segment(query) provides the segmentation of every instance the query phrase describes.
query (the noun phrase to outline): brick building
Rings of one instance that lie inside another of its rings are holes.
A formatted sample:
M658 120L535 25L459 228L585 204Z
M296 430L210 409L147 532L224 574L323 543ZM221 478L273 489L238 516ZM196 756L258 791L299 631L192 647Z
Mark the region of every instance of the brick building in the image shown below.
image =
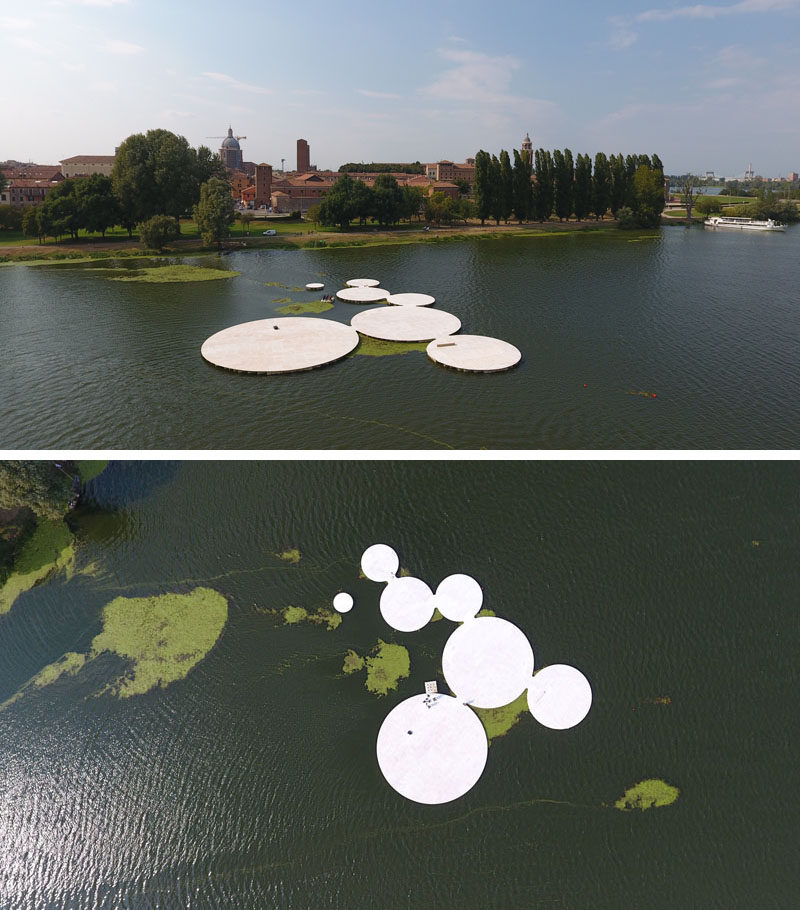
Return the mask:
M78 155L60 161L61 171L65 178L80 176L89 176L96 174L111 175L115 159L115 155Z
M310 159L310 148L308 142L304 139L297 139L297 173L304 174L311 170Z

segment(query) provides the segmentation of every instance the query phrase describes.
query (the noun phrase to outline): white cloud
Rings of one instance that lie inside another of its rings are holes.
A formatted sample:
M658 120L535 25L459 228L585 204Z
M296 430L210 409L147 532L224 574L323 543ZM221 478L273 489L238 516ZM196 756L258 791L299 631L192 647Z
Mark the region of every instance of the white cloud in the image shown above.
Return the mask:
M33 20L10 17L0 17L0 29L7 30L25 30L33 27Z
M108 94L116 92L118 88L117 83L110 81L96 81L89 83L88 88L92 91L100 93Z
M377 99L394 100L399 100L403 96L393 93L386 93L363 89L357 89L358 93L366 97Z
M638 35L632 28L630 23L622 17L614 17L609 20L612 24L613 30L609 43L614 50L624 50L633 45L638 39Z
M436 81L420 91L427 96L452 101L466 101L481 103L494 103L507 101L509 97L508 92L514 71L520 68L520 63L516 58L509 56L492 57L484 53L469 50L439 49L439 56L455 65L443 73Z
M737 3L725 5L699 4L668 9L652 9L634 16L637 22L666 21L677 18L700 19L711 20L725 16L775 12L797 8L800 4L800 0L741 0Z
M134 43L117 40L108 40L103 47L103 50L111 54L127 56L136 55L141 53L146 49L140 45Z
M728 67L737 70L744 68L754 68L762 66L767 63L766 59L757 56L745 48L739 45L730 45L719 50L716 54L713 61L716 65Z
M227 74L212 72L203 72L202 75L207 78L225 85L236 90L268 95L273 93L271 89L244 83Z
M53 50L39 42L26 38L15 36L12 40L16 45L29 52L42 56L53 56Z
M744 80L737 77L724 77L713 80L705 85L707 89L714 90L727 90L744 84Z

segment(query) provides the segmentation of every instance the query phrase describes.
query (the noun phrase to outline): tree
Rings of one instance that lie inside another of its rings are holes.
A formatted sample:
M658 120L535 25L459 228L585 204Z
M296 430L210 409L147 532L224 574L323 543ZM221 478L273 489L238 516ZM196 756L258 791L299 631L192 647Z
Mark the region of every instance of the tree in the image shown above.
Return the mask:
M226 173L218 157L203 145L195 152L184 138L162 128L128 136L118 148L111 177L114 192L120 202L122 223L131 232L135 223L144 221L156 214L169 215L177 219L187 215L200 197L201 187L211 179L225 180Z
M490 216L493 206L493 190L491 172L491 157L485 150L481 150L476 154L475 163L475 179L474 192L477 217L481 220L481 224L485 225L485 220Z
M573 209L573 191L574 171L572 155L568 148L563 151L553 150L553 162L555 193L555 213L560 220L568 219Z
M162 215L155 215L136 226L142 245L146 248L161 251L166 244L178 238L180 232L176 220L170 216Z
M84 178L70 178L63 181L51 189L47 196L39 206L40 212L44 213L50 227L49 233L57 238L68 233L73 239L77 239L80 228L84 226L82 216L78 185Z
M39 214L39 206L31 206L26 208L22 220L22 230L26 237L37 237L41 245L43 233L40 227Z
M355 215L354 189L356 181L346 173L340 177L327 194L320 205L320 220L323 225L338 225L342 231L348 231L350 222Z
M691 220L692 216L692 211L695 204L696 192L699 180L694 174L688 174L681 178L679 186L679 192L686 204L686 209L687 219Z
M72 476L57 468L53 462L43 461L0 461L0 509L29 508L39 517L50 519L61 519L67 511L72 483Z
M663 179L660 172L644 164L640 164L635 172L633 181L635 205L634 210L642 227L654 227L659 224L664 206L664 194Z
M592 181L592 202L591 209L598 220L603 218L610 205L611 197L611 170L608 158L604 153L598 152L595 157L594 168L594 173Z
M253 213L249 211L241 211L238 216L240 222L242 226L242 232L244 233L246 227L247 233L249 236L249 224L253 221L254 217Z
M320 221L320 205L319 204L309 207L306 213L306 219L316 226Z
M536 180L533 193L533 212L535 219L541 222L549 219L553 211L554 193L553 159L551 153L543 149L538 149L535 154L536 170Z
M592 186L591 159L588 154L579 154L576 160L574 186L574 212L577 220L582 220L590 213L592 206Z
M23 208L9 205L0 205L0 230L7 230L18 231L22 228Z
M411 187L406 185L401 188L401 202L400 219L407 219L410 223L414 216L421 217L421 213L423 208L423 193L421 188L417 187Z
M529 220L532 216L533 202L533 197L531 179L532 165L529 155L520 153L514 149L513 182L513 211L519 223Z
M697 213L705 217L711 214L716 214L722 212L722 205L717 197L705 195L700 195L697 199L696 203L694 207ZM691 218L688 205L687 206L687 217Z
M395 224L400 218L403 200L402 192L395 178L388 174L381 174L375 179L373 191L373 204L374 214L380 226L387 226Z
M119 205L113 191L110 177L98 173L80 181L77 187L77 198L79 209L81 226L91 232L100 232L103 237L108 228L119 222L120 214Z
M495 219L497 226L504 215L504 200L502 171L499 159L492 154L489 167L489 178L491 191L490 204L490 216Z
M499 206L500 216L507 224L514 209L514 178L509 155L506 150L501 150L499 161Z
M611 185L610 206L612 217L617 218L618 211L625 205L625 201L627 194L627 171L625 165L625 160L622 154L610 157L611 173Z
M218 242L229 235L231 225L235 218L234 208L229 186L227 182L213 176L200 187L200 201L193 206L193 214L201 233L203 244L210 245L214 242Z
M452 198L446 195L442 191L437 191L427 198L425 202L425 215L427 220L438 225L444 222L450 224L454 220L458 213L458 203Z
M454 183L458 188L459 195L463 197L469 196L472 191L472 184L465 178L459 177L454 179Z

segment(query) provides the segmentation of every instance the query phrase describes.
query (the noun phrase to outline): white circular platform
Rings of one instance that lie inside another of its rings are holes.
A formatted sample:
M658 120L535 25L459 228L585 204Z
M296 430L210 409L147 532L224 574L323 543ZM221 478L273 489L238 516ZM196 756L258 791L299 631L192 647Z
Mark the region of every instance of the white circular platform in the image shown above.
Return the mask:
M483 592L478 582L473 578L464 574L454 574L444 579L436 589L435 598L435 606L445 618L455 622L462 622L474 618L481 608L483 600Z
M357 278L346 281L346 285L349 287L364 287L369 288L376 287L380 284L379 280L368 278Z
M435 303L435 299L433 296L419 293L400 293L393 294L386 298L388 304L404 306L429 306Z
M529 709L536 720L548 728L560 730L567 729L580 723L588 713L592 702L592 692L591 685L583 674L575 668L567 665L557 664L548 666L537 672L530 683L527 695Z
M454 315L437 310L406 306L392 306L374 309L359 313L351 319L351 326L359 332L367 336L383 340L402 342L417 342L426 341L457 332L461 326L460 320Z
M434 610L433 593L428 585L420 579L412 577L391 578L380 599L380 611L385 621L396 630L404 632L417 631L431 620Z
M519 628L506 620L496 617L478 617L463 624L452 633L445 645L442 657L443 673L448 685L460 700L481 708L503 707L513 701L529 686L534 666L533 650L527 638Z
M337 291L337 296L340 300L351 303L375 303L385 301L390 294L388 290L379 288L358 286L356 287L350 287Z
M353 597L349 594L345 592L339 592L333 599L333 606L336 611L342 613L347 613L352 609L354 602Z
M518 364L522 356L521 352L514 346L501 340L479 335L460 335L455 337L436 338L427 346L427 354L435 362L458 370L476 372L497 372L510 369Z
M369 579L376 582L388 582L394 577L399 568L399 556L390 546L383 544L374 544L364 551L361 558L361 568L365 576Z
M208 338L201 347L201 355L212 364L235 371L272 374L308 370L343 358L359 344L358 333L348 325L326 319L306 317L286 317L248 322L225 329Z
M315 283L307 283L304 288L309 291L315 291L324 289L324 283L313 282Z
M485 731L476 714L453 697L445 695L427 696L420 694L401 702L385 718L378 733L376 750L379 767L390 786L406 798L424 804L446 803L467 793L479 779L484 769L488 754L488 743Z

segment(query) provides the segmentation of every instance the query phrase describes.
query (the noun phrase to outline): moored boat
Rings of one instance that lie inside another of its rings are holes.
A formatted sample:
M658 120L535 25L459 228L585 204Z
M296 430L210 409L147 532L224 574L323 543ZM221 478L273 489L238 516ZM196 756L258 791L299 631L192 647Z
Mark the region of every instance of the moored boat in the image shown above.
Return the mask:
M744 217L722 216L714 216L704 220L704 226L715 228L723 228L744 230L767 231L784 231L786 227L773 219L763 220L758 220Z

